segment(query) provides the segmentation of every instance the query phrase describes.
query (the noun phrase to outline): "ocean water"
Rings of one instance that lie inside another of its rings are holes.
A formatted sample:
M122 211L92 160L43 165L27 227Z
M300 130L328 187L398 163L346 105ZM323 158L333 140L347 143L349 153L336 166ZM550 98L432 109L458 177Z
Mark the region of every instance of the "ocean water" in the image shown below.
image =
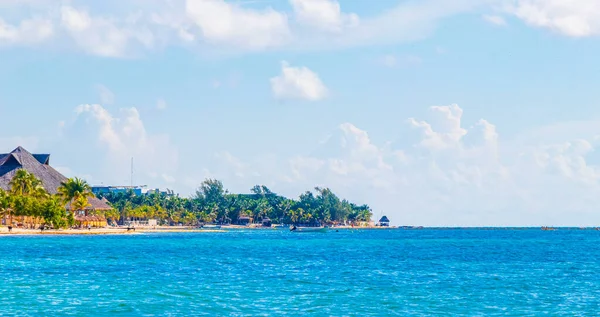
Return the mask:
M0 316L295 316L299 315L330 316L597 316L600 310L600 231L586 230L542 231L538 229L474 230L394 230L346 231L322 233L291 233L281 230L216 232L212 233L167 233L103 236L0 236Z

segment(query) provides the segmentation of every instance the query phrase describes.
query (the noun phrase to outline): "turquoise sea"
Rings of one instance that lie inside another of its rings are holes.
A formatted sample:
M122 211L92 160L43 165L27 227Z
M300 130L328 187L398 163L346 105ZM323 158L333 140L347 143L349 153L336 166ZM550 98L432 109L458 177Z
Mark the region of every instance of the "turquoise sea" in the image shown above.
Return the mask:
M600 309L600 231L588 230L542 231L538 229L467 230L428 229L424 230L343 230L324 233L291 233L281 230L240 231L205 233L162 233L104 236L0 236L0 316L280 316L312 315L316 316L597 316Z

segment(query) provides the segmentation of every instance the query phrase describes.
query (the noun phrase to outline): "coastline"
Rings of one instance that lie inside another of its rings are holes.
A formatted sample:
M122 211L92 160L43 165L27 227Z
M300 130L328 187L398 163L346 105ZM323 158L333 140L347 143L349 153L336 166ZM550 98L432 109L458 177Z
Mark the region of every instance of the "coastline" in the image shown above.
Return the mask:
M229 226L224 226L218 229L201 229L196 227L182 226L168 226L146 227L136 227L135 230L128 230L122 227L114 228L108 227L104 228L78 229L62 229L56 230L52 229L41 231L38 229L32 229L14 228L9 232L7 226L0 226L0 236L21 235L113 235L130 234L153 233L189 233L193 232L198 233L223 232L241 230L288 230L286 229L271 227L264 227L242 226L231 225ZM398 229L398 227L361 227L342 226L330 228L330 230L385 230Z
M13 228L11 233L9 232L7 227L0 227L0 236L21 235L103 235L126 234L133 234L136 232L130 231L129 232L124 228L95 228L90 230L82 229L66 229L56 230L52 229L41 231L38 229L31 229Z
M135 230L127 230L127 228L119 227L91 228L91 230L83 229L62 229L56 230L52 229L41 231L38 229L33 229L13 228L11 233L6 226L0 226L0 236L23 235L114 235L131 234L154 233L210 233L234 231L259 231L270 230L287 231L288 229L284 228L253 226L245 226L231 225L218 228L201 228L186 226L167 226L145 227L136 227ZM425 227L399 226L380 227L376 226L364 227L338 226L340 227L330 227L329 230L334 232L340 230L357 230L361 231L374 230L484 230L540 230L541 227L437 227ZM541 229L543 231L554 231L559 230L563 231L582 230L592 230L599 231L600 227L553 227L550 229Z

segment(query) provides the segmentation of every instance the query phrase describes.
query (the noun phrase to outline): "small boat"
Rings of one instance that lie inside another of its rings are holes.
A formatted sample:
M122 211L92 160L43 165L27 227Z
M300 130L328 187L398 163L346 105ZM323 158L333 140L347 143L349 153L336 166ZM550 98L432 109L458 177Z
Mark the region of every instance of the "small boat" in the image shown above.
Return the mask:
M293 226L291 227L290 228L290 232L307 232L305 233L312 232L327 232L328 228L327 226L323 227L299 227Z
M202 228L205 229L220 229L221 227L221 225L203 225Z

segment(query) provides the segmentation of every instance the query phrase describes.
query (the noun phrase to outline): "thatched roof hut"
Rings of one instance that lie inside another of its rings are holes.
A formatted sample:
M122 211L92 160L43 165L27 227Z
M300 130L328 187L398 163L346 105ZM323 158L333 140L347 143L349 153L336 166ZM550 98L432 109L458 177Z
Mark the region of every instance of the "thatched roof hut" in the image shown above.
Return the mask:
M104 227L108 224L107 223L105 218L97 215L75 215L74 220L75 218L76 225L80 226L81 227Z
M389 220L387 216L383 216L379 221L378 225L379 224L381 226L389 226L390 221Z
M247 225L251 224L253 219L250 217L246 216L242 216L238 218L237 223L239 225Z
M10 153L0 154L0 188L10 190L10 182L18 170L23 169L32 174L39 179L47 192L51 194L56 194L62 182L68 179L49 165L50 154L32 154L23 148L19 146ZM108 210L112 209L106 200L101 200L95 197L92 197L88 200L91 206L87 209L96 210Z
M267 217L262 219L262 226L266 227L270 227L272 226L272 222L270 218Z

